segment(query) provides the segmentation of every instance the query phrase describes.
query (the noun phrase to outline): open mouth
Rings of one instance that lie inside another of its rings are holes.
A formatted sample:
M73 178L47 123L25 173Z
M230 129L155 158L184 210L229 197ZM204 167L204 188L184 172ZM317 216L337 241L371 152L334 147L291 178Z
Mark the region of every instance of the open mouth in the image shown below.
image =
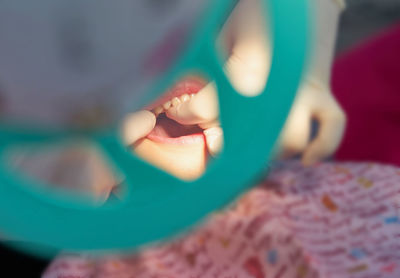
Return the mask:
M205 140L203 129L196 125L182 125L168 118L165 114L162 114L157 117L157 121L156 125L152 131L147 137L149 139L155 142L163 143L168 144L191 144L201 142Z
M213 156L217 155L221 150L222 146L223 136L219 121L219 108L216 90L214 85L196 77L188 77L176 84L161 97L143 110L135 113L129 122L123 128L127 130L126 134L135 134L134 137L127 140L128 145L134 145L144 139L147 139L159 144L178 145L187 145L201 143L205 143L209 154Z
M205 138L203 133L203 129L196 124L195 119L189 119L186 114L178 116L178 113L182 110L182 106L189 106L196 94L205 87L206 82L200 79L191 77L184 80L178 83L151 106L151 111L156 115L156 124L153 130L146 137L155 142L170 144L179 144L177 145L190 144L204 142Z

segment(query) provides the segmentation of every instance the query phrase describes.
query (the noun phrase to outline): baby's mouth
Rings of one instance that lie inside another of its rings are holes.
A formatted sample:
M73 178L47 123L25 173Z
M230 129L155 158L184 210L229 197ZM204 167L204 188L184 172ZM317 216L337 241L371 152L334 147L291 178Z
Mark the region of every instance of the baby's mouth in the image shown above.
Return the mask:
M221 151L223 143L223 133L219 121L219 108L217 95L215 86L211 83L207 84L204 80L190 77L178 82L175 86L156 101L145 109L135 113L128 117L124 125L124 139L127 144L133 146L142 140L147 139L159 144L178 145L182 146L201 143L205 142L209 154L215 156Z

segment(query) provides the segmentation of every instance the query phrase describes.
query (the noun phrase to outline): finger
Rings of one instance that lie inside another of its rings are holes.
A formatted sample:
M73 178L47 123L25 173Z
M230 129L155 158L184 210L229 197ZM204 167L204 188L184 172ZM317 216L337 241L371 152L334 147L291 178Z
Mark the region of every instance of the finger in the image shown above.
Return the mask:
M112 169L107 162L103 158L99 152L91 151L87 156L85 163L87 164L86 171L86 178L88 179L83 181L89 183L90 192L94 195L96 202L100 204L107 200L112 190L116 186L121 182L122 178L117 172L112 171Z
M156 116L151 112L146 110L142 110L131 114L126 117L123 123L122 128L122 137L124 141L127 145L131 145L138 141L139 139L143 138L149 134L154 128L156 124Z
M329 110L321 110L317 111L314 115L319 124L319 129L316 137L309 145L306 149L303 155L302 159L303 165L311 165L333 154L338 147L344 134L346 118L344 113L340 107L335 103L336 108Z
M306 147L309 140L311 124L310 121L311 117L310 110L303 105L299 105L298 102L295 103L282 132L280 137L279 144L278 157L283 158L288 158L298 154L302 152Z
M262 13L261 4L259 0L248 0L239 2L232 17L234 36L234 44L232 45L231 54L226 64L226 72L234 88L243 95L250 96L255 96L261 93L265 85L269 73L271 58L271 47L268 34L269 30L266 27L265 20Z

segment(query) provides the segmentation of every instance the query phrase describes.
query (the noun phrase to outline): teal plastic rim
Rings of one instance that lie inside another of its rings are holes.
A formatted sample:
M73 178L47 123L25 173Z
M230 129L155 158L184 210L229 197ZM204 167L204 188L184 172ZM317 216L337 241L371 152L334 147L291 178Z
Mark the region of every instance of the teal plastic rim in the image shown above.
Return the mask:
M211 0L210 8L187 49L173 68L148 96L153 100L171 83L187 72L200 71L215 79L219 94L221 117L225 140L224 149L220 157L211 163L206 172L201 178L192 182L184 182L144 162L128 151L119 138L117 128L101 132L76 133L69 131L48 131L36 129L26 129L4 125L0 127L0 153L3 158L8 148L19 145L35 143L46 144L82 135L94 142L104 151L112 165L126 177L127 193L123 201L116 203L111 202L99 207L92 207L66 197L45 195L41 192L33 190L34 186L11 172L3 159L0 165L0 232L28 242L65 250L131 250L144 244L164 239L174 235L197 223L209 213L226 205L252 186L265 171L271 151L285 121L305 69L310 40L309 23L310 16L309 2L305 0L263 0L265 11L270 20L269 24L272 35L273 51L270 75L263 93L255 97L244 97L235 91L224 72L214 44L217 35L231 8L232 0ZM236 110L240 106L241 114ZM41 252L38 247L34 252Z

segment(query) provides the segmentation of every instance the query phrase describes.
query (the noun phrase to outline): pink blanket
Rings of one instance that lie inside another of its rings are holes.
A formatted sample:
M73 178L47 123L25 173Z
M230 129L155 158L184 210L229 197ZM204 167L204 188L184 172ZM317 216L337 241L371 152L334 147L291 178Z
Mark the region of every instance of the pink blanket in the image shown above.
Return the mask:
M162 245L150 248L136 255L123 257L113 256L97 260L86 256L77 256L69 255L61 256L50 265L43 278L157 278L265 278L380 278L400 278L400 168L375 164L347 163L324 163L311 168L304 168L297 162L288 162L273 170L268 180L241 198L236 204L222 212L215 214L201 227L187 236Z

